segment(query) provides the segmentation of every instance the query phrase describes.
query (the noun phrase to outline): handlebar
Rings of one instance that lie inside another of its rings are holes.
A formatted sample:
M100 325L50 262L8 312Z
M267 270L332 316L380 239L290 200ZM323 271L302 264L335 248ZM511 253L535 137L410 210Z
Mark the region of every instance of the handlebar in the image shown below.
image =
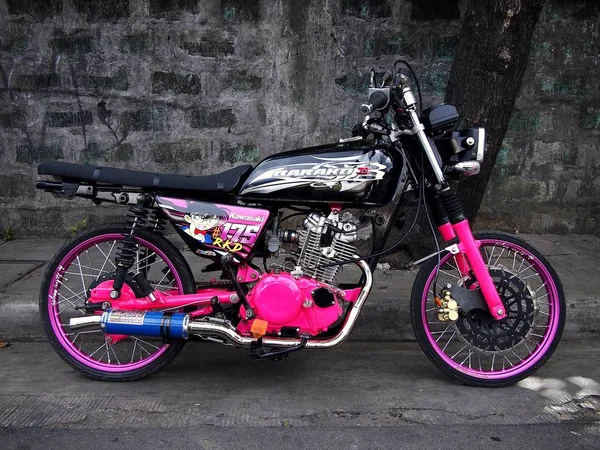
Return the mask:
M369 115L376 110L383 108L387 104L388 100L387 96L381 91L377 91L370 95L369 101L362 104L360 108L361 112L365 115Z

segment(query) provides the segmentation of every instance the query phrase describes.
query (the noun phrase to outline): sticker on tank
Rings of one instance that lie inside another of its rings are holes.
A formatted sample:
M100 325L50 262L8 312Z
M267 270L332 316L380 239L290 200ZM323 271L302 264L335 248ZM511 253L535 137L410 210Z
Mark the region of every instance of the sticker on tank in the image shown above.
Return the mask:
M328 188L340 191L352 190L361 187L366 183L380 180L384 178L387 168L386 164L370 161L357 161L357 157L339 158L311 157L319 162L317 163L301 163L269 168L254 178L248 181L240 194L257 193L267 193L294 187L309 186L315 188Z
M219 254L224 254L228 252L239 254L243 256L247 255L256 241L269 217L269 211L260 209L250 208L233 205L227 205L157 196L156 201L161 209L170 217L181 230L196 240L212 249Z

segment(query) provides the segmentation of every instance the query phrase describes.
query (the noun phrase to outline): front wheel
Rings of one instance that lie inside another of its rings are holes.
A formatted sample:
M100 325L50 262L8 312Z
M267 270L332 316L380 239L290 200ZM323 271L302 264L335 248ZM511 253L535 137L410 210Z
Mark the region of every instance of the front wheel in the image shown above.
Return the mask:
M456 380L475 386L497 387L510 385L532 374L548 360L558 345L565 324L565 299L560 279L548 261L535 249L517 237L502 233L476 233L474 238L481 242L480 251L507 311L507 317L500 321L494 320L487 310L475 309L468 312L460 310L457 321L440 321L437 312L436 296L446 284L458 285L468 289L477 287L476 281L471 276L460 273L454 256L448 252L441 253L438 267L438 258L432 258L421 267L414 284L411 297L411 320L416 337L427 357L441 370Z
M89 314L85 308L85 303L91 289L100 283L114 278L116 272L115 255L128 230L120 224L99 226L84 232L65 245L49 264L42 286L40 298L40 315L50 342L62 359L74 368L88 376L102 381L125 381L139 379L154 373L172 360L184 346L185 341L165 342L161 339L136 336L109 336L98 326L82 330L71 330L68 323L71 318ZM194 278L188 265L178 249L161 235L143 229L137 231L137 250L134 256L134 262L125 280L125 285L133 287L132 277L142 271L155 290L188 294L195 293ZM119 309L119 299L112 301L112 308Z

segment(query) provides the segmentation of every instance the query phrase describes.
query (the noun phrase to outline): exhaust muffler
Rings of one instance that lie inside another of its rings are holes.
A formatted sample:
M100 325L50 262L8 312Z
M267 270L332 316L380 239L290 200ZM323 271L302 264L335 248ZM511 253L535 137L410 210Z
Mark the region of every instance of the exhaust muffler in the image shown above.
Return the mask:
M93 325L100 325L104 332L109 334L132 335L150 337L161 337L164 339L187 339L188 335L189 315L182 313L171 313L159 311L137 311L113 309L105 311L102 315L72 318L69 323L71 329L81 328Z

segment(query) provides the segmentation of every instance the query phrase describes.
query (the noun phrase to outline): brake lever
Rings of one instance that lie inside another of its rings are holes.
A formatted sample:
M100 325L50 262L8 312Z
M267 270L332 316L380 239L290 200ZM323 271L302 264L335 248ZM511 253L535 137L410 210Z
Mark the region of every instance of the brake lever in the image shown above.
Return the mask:
M384 74L380 87L381 88L385 87L385 85L387 81L391 76L392 75L391 71L388 71Z

